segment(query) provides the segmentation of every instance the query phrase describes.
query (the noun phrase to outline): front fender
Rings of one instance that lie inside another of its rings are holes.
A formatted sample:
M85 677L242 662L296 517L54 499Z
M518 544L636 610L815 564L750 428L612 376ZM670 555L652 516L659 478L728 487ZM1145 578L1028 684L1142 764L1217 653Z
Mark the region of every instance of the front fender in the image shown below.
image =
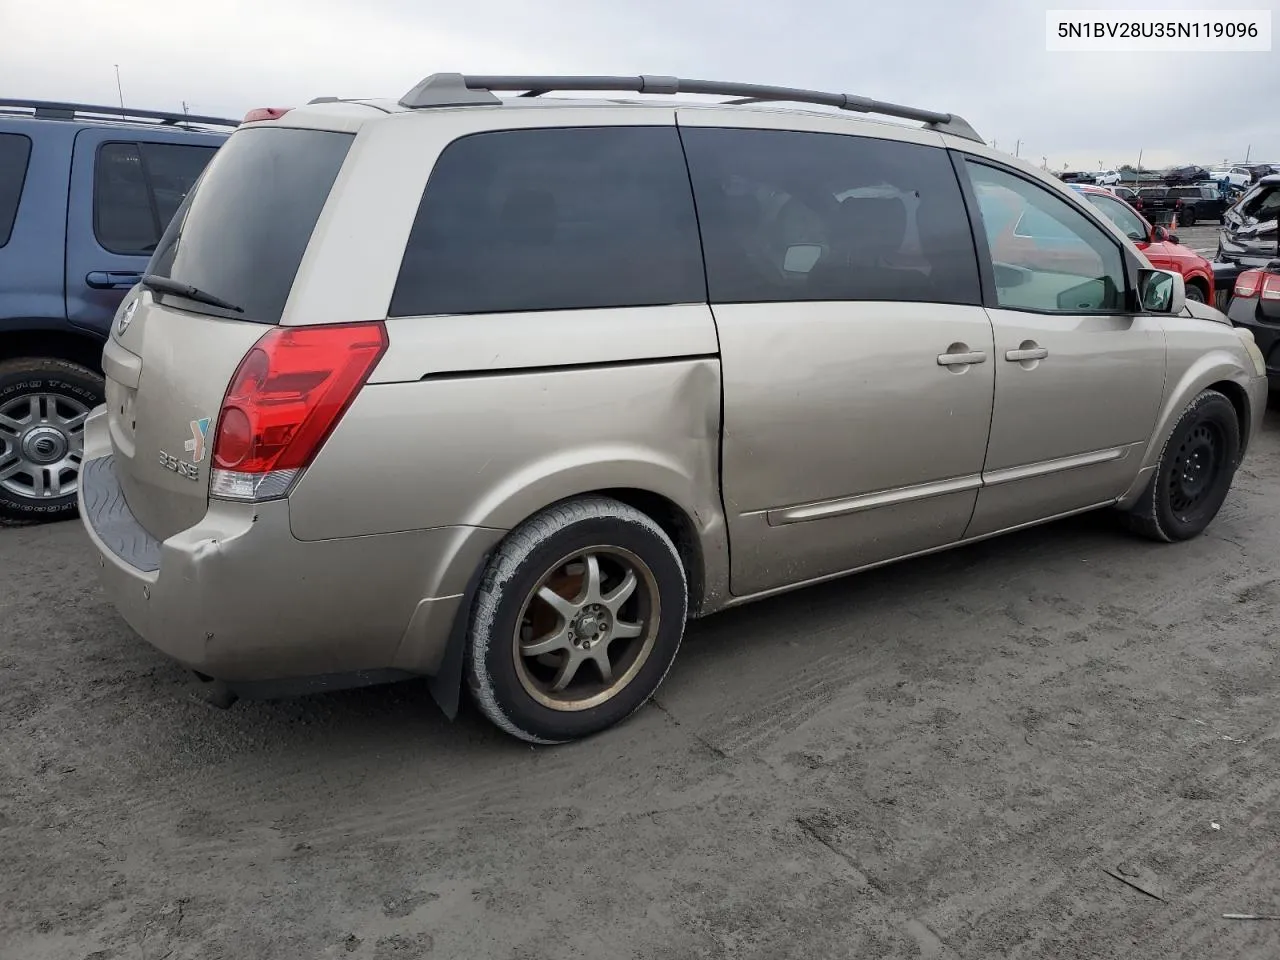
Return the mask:
M1237 385L1251 405L1253 379L1242 364L1250 363L1242 345L1239 349L1223 346L1202 353L1188 363L1175 365L1176 355L1172 349L1165 392L1153 432L1143 454L1141 471L1119 503L1122 508L1130 506L1140 497L1156 467L1178 419L1196 396L1213 385L1227 382ZM1242 450L1247 446L1252 430L1252 410L1247 410L1242 426Z

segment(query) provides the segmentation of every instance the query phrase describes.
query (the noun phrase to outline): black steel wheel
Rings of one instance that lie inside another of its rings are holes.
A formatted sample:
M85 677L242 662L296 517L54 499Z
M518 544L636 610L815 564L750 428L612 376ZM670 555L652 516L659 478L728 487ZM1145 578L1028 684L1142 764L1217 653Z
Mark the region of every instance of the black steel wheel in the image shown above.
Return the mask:
M1170 434L1146 490L1127 515L1129 524L1136 532L1159 541L1170 542L1190 539L1200 534L1216 516L1229 491L1240 458L1241 428L1235 408L1223 393L1207 389L1197 396L1180 417Z

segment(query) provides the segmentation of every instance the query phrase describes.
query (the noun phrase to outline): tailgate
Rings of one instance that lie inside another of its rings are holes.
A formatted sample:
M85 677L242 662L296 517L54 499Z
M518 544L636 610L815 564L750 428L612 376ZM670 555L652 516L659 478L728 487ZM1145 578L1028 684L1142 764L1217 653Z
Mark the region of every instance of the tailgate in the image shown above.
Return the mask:
M130 509L145 530L160 541L197 523L205 514L208 502L210 457L216 418L227 387L242 358L269 328L257 323L224 319L184 311L158 303L150 292L139 288L122 307L120 318L132 313L123 334L115 323L103 357L108 418L117 474Z
M239 363L259 339L279 326L299 265L353 139L349 133L269 127L241 128L218 151L165 230L140 284L122 305L103 356L110 431L116 458L116 470L131 512L153 537L162 540L199 522L208 506L211 459L220 407Z

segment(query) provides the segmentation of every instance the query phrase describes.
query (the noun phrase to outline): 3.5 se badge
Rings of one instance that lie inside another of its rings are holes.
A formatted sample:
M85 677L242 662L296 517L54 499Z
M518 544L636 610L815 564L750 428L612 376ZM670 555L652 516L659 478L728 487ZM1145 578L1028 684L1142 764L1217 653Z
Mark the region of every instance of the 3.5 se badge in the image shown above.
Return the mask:
M162 466L194 482L199 479L199 468L197 464L205 458L207 432L211 421L209 417L190 421L192 437L184 442L184 450L190 454L190 461L183 460L162 450L158 454Z

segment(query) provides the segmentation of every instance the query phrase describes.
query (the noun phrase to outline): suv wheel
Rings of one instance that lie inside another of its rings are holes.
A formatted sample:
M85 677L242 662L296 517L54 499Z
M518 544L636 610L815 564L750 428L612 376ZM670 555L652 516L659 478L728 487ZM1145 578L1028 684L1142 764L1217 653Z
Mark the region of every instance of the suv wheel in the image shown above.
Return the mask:
M1197 211L1195 206L1187 206L1182 208L1178 212L1178 218L1180 226L1188 227L1193 226L1197 223Z
M1190 539L1200 534L1216 516L1229 491L1240 456L1240 428L1235 409L1229 400L1218 391L1206 390L1197 396L1180 417L1164 447L1149 485L1127 516L1130 528L1154 540L1169 542Z
M72 517L76 510L78 477L82 460L84 423L90 411L104 401L104 379L85 367L52 358L26 358L0 363L0 521L11 523L57 520Z
M593 497L554 505L511 532L490 561L472 611L468 647L467 676L472 695L483 713L503 731L532 743L561 743L596 733L625 719L652 697L674 660L683 635L688 602L686 574L678 552L667 534L644 513L612 499Z
M1206 293L1198 283L1187 283L1185 286L1185 299L1200 303L1206 303Z

